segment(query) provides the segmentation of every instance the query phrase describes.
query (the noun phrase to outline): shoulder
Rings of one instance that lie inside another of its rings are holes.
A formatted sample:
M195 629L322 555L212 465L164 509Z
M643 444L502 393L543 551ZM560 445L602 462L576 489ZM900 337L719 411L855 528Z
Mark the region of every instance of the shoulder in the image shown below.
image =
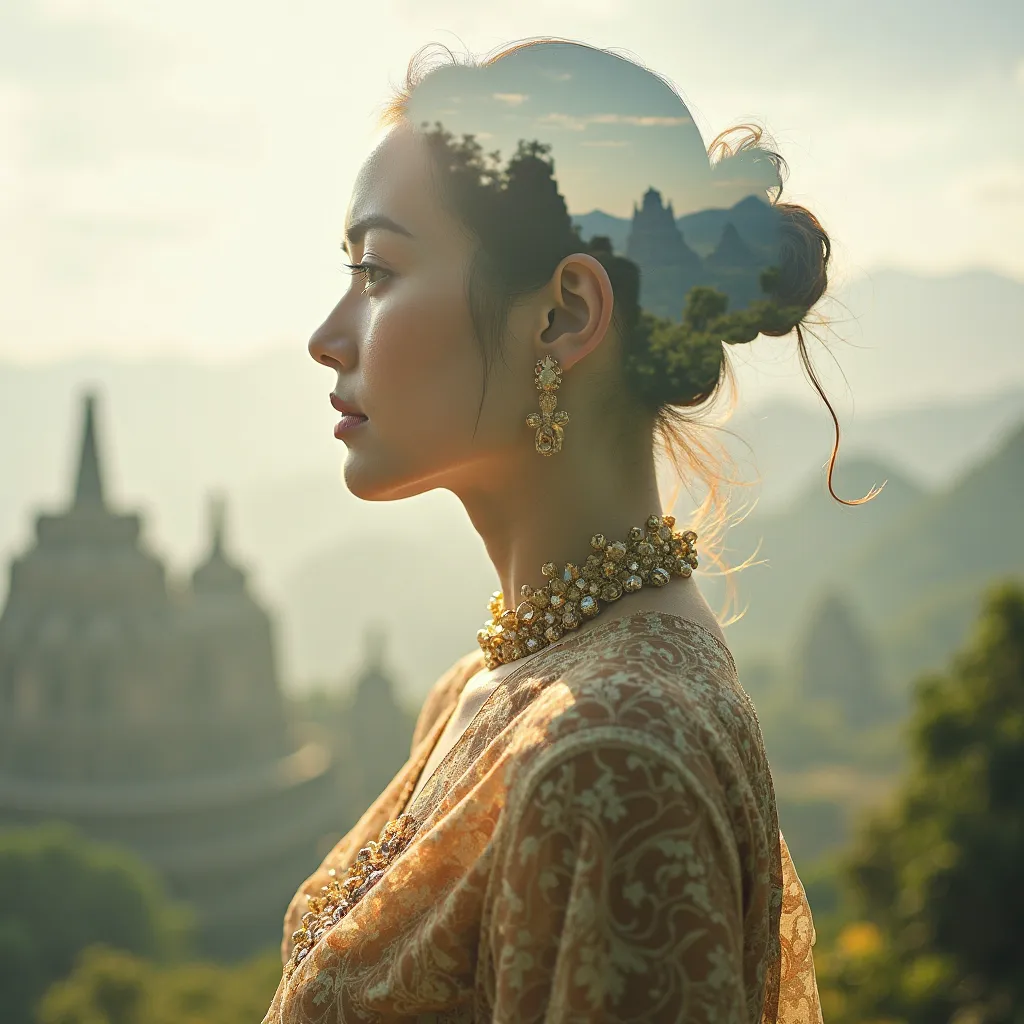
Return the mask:
M777 825L773 785L754 706L740 684L729 651L705 629L674 616L633 616L551 665L548 682L515 722L517 755L508 764L509 803L539 799L542 790L570 784L582 788L577 795L584 802L593 799L587 792L601 778L605 787L642 785L656 790L655 776L672 775L666 786L684 786L692 800L709 801L715 816L727 815L740 828L744 821L759 820L769 832Z
M523 713L522 720L539 750L567 752L581 746L629 741L663 753L668 759L679 758L692 766L707 759L715 763L717 773L745 774L768 769L759 724L751 700L740 685L730 651L706 629L676 616L654 613L628 617L544 667L548 682L536 700Z

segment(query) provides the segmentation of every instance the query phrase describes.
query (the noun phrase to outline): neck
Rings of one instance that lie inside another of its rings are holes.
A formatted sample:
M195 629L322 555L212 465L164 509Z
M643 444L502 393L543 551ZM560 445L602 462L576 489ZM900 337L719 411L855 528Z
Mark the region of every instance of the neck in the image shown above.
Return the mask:
M456 491L486 548L496 572L506 608L518 605L522 584L543 587L542 563L553 561L560 571L567 561L581 564L591 552L590 537L601 532L609 541L626 539L630 526L642 526L648 515L662 513L654 455L649 437L636 442L593 440L567 429L563 451L545 457L526 444L510 471L507 462L501 479L490 482L488 487L467 486ZM486 601L482 599L481 614L487 616Z

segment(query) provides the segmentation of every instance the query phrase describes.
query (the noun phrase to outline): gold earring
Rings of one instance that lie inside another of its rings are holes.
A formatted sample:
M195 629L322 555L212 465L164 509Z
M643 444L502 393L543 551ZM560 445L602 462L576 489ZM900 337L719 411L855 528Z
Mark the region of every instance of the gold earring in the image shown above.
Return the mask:
M541 411L530 413L526 420L527 425L536 429L535 448L538 453L548 456L561 450L563 441L563 425L569 421L569 414L563 410L556 411L557 399L555 393L561 382L561 368L554 357L548 354L545 358L537 360L535 367L536 386L540 392L539 401Z

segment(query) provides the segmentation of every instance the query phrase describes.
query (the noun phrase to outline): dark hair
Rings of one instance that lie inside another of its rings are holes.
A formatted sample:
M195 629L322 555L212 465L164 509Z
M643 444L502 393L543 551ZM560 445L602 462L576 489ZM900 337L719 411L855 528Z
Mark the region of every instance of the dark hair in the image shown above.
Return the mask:
M796 331L800 361L833 417L836 435L828 470L828 490L836 501L853 506L873 499L880 487L859 500L842 500L832 489L832 474L839 446L840 424L813 370L803 338L808 315L827 289L831 242L817 218L803 206L779 202L788 168L782 157L763 143L764 130L753 124L737 125L717 135L706 152L712 172L732 160L755 157L773 165L778 186L771 203L780 224L778 263L760 276L767 298L726 316L723 294L707 288L691 289L681 324L660 319L639 307L640 281L637 263L613 252L609 238L597 235L584 243L572 221L555 183L549 145L522 140L503 171L495 154L486 154L472 134L457 140L437 122L419 126L430 148L439 196L479 242L470 267L467 293L472 321L480 341L486 381L490 361L499 349L509 313L517 298L545 285L563 257L581 251L591 253L607 271L614 295L612 323L622 343L623 369L634 403L618 409L624 416L650 424L683 480L689 471L707 484L708 492L695 515L709 560L722 567L717 545L728 519L721 484L746 485L721 471L722 462L734 462L723 446L711 446L689 411L717 399L727 383L735 406L735 380L722 345L749 342L760 334L781 337ZM409 61L404 85L383 108L378 122L382 128L408 120L410 103L416 90L434 73L454 68L485 69L526 48L567 41L547 37L514 44L480 61L468 56L461 62L443 45L440 62L431 62L433 43L421 48ZM636 68L636 64L608 51L600 51ZM623 391L617 380L608 398Z

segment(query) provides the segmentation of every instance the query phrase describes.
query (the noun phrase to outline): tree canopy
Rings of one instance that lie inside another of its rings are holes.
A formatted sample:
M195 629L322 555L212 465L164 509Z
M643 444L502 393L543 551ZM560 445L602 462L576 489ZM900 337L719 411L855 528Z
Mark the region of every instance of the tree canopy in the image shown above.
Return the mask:
M129 851L89 841L64 824L0 830L0 989L4 994L3 1019L11 1024L29 1024L34 1005L51 984L69 973L78 954L96 942L151 958L172 957L182 952L191 932L191 913L169 901L156 874Z
M972 636L945 673L924 675L917 683L911 725L912 767L894 804L869 820L847 865L857 920L846 927L821 971L829 999L824 1018L836 1024L880 1020L925 1024L961 1020L979 1024L1008 1024L1024 1019L1024 890L1020 880L1024 856L1024 587L1010 582L991 587Z
M263 1018L272 999L283 970L277 949L236 966L227 967L208 963L187 963L161 966L121 951L96 945L82 953L71 976L53 986L41 1002L37 1024L183 1024L253 1024Z

